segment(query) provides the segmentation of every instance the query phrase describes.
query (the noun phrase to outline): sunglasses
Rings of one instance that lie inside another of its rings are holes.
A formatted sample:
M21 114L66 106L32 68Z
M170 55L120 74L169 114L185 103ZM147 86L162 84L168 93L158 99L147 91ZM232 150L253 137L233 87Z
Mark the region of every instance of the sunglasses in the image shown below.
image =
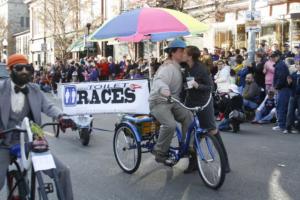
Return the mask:
M26 71L33 72L34 70L33 66L30 64L18 64L14 65L13 69L18 72L21 72L25 67Z

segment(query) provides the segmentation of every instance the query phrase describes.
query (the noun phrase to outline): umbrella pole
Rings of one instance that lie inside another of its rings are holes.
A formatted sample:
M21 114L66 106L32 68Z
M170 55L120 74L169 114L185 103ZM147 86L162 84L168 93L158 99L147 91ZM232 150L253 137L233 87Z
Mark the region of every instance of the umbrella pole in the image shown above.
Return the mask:
M149 54L148 59L149 73L149 78L151 81L152 77L152 72L151 63L151 59L150 54L151 56L151 51L150 46L151 48L150 40L148 40L147 44L148 42L148 47L150 55Z

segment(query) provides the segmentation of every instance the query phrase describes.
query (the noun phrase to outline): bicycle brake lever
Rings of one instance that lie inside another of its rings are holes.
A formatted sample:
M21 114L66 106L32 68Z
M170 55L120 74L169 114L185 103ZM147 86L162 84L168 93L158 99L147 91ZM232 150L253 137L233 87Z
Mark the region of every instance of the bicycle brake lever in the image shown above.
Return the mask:
M172 96L168 96L167 98L167 102L170 103L174 103L173 98L172 100Z

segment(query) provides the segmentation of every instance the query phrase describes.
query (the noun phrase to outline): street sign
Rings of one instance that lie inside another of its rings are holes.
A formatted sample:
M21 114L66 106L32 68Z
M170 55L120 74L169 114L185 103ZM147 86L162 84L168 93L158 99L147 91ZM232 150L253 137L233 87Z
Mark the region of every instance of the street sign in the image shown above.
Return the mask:
M246 27L246 32L252 32L259 33L261 30L261 28L259 27Z
M94 47L94 42L91 42L87 41L88 36L86 35L84 35L84 47L85 49L89 49Z
M259 11L246 11L245 16L246 21L257 20L261 20L261 12Z
M246 32L260 32L261 30L261 12L259 11L246 11L245 16L246 20L245 24Z
M246 32L252 31L253 32L260 32L261 30L261 21L259 20L253 20L249 21L246 21L245 26Z

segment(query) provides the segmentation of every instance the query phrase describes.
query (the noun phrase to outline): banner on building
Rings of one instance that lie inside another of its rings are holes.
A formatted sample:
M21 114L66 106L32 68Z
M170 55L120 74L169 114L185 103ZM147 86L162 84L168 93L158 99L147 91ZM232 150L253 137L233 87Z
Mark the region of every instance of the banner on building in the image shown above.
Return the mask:
M92 82L72 84L62 84L60 87L60 93L63 111L65 113L69 115L89 114L104 113L122 113L145 114L149 114L149 106L148 102L149 92L148 80L124 80L120 81Z

